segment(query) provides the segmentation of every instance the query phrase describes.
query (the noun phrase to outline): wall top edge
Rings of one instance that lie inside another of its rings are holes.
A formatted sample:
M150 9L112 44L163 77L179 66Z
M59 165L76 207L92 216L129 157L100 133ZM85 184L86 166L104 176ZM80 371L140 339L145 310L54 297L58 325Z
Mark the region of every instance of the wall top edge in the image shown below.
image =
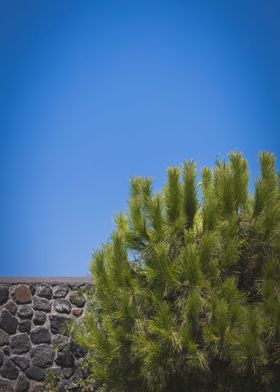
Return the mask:
M40 284L38 283L58 284L67 283L73 285L92 284L92 278L89 276L39 276L25 277L5 276L0 276L0 284Z

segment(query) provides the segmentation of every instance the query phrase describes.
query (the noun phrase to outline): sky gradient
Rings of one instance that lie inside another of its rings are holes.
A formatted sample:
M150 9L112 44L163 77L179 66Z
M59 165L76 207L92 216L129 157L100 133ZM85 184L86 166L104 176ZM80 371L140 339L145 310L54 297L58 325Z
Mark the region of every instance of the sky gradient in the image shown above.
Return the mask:
M257 153L261 150L269 150L280 156L280 6L278 1L169 1L159 0L123 1L1 0L0 5L0 161L1 198L0 209L0 275L87 275L92 251L108 239L112 230L114 213L126 208L129 179L135 175L153 176L156 190L164 183L167 166L180 164L187 159L198 161L198 167L213 165L216 159L233 150L242 151L248 160L253 181L258 173Z

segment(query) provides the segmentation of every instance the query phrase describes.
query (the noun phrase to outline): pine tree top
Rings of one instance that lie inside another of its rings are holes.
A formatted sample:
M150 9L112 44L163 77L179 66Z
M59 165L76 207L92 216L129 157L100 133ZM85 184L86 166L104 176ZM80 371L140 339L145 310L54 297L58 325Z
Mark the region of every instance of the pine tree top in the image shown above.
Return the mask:
M275 167L275 158L271 153L263 152L259 154L261 173L255 184L254 194L250 194L248 187L249 178L247 162L239 152L232 152L226 161L217 161L214 168L203 168L200 183L197 179L196 164L192 161L184 163L182 167L168 168L166 184L160 192L153 193L151 179L139 177L131 180L128 210L116 216L116 227L109 242L94 253L91 268L95 289L92 299L92 305L77 329L76 335L79 342L88 349L87 362L90 366L93 378L101 382L103 390L114 391L276 391L279 384L280 364L280 256L280 198L279 175Z

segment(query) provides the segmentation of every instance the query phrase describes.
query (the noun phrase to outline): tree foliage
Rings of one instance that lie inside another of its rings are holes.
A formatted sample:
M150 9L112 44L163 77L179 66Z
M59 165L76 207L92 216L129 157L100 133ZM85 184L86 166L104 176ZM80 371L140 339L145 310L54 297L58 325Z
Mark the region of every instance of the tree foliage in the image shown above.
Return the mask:
M226 161L217 161L214 169L204 168L198 183L195 162L187 162L181 167L168 168L166 184L160 192L152 192L152 179L139 177L131 180L128 212L116 215L116 228L108 242L99 250L94 253L91 268L94 285L92 303L76 330L76 339L89 351L86 360L93 377L100 382L104 391L197 391L278 391L280 383L280 197L279 176L275 168L275 157L270 153L259 153L261 173L255 184L254 194L250 194L247 162L240 153L230 153Z

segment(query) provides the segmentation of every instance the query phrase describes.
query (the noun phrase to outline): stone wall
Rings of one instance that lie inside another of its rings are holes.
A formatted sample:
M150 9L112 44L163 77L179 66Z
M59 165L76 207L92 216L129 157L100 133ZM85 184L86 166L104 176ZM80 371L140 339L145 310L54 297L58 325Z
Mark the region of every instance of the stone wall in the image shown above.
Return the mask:
M47 375L57 374L61 379L59 391L76 391L75 384L80 372L78 364L83 355L82 350L75 345L68 336L64 320L81 317L86 306L84 293L92 287L89 278L29 278L22 279L0 278L0 392L39 392L44 390L44 380Z

